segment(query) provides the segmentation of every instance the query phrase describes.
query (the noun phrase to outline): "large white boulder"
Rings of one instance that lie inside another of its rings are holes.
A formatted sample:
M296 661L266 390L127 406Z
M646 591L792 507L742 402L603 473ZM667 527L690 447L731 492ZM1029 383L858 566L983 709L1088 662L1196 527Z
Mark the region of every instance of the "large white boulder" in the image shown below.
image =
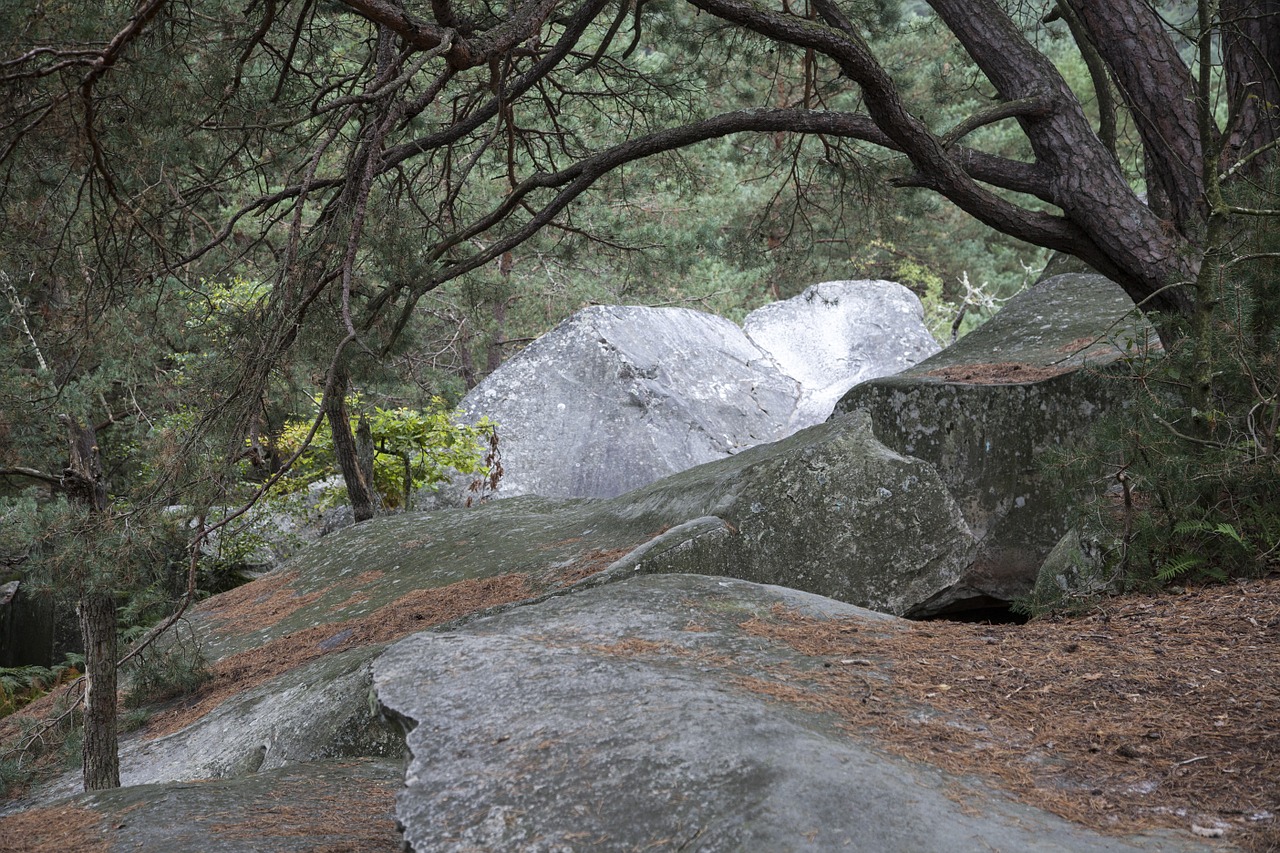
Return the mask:
M826 419L840 395L860 381L897 372L937 350L924 326L919 301L907 289L888 281L815 284L798 297L762 308L748 317L745 331L729 320L689 309L599 306L580 311L507 362L467 395L462 406L472 419L486 416L498 423L505 475L496 496L611 497L688 468L781 438Z
M923 323L923 305L913 292L898 283L880 280L834 281L813 285L796 297L763 306L747 316L743 329L752 342L770 354L784 372L799 381L802 393L798 406L797 429L821 422L830 416L838 399L853 386L868 380L897 373L938 352L940 348Z

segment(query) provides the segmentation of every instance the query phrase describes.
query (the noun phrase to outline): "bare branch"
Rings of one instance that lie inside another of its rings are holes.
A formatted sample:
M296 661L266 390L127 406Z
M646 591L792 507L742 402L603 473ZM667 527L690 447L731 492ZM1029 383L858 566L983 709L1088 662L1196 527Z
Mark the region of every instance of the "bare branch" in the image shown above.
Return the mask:
M8 467L0 467L0 476L19 476L42 481L60 487L62 484L62 477L50 474L41 470L20 466L10 466Z

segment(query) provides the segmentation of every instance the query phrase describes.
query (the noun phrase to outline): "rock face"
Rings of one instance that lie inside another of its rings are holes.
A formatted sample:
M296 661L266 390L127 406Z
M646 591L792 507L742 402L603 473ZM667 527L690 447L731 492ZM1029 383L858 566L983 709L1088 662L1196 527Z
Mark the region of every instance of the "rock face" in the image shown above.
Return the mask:
M529 496L487 503L469 510L452 509L388 517L335 533L294 562L298 577L288 585L292 595L308 602L266 629L209 637L205 646L219 656L311 627L319 620L364 618L409 591L513 573L526 574L532 591L602 569L610 578L652 572L697 572L786 585L897 615L957 584L974 553L974 540L962 515L931 466L889 450L874 437L865 415L852 415L807 429L782 440L685 471L609 500L557 500ZM355 580L380 573L396 578L395 585Z
M782 437L826 419L838 394L860 380L897 371L936 350L922 324L920 302L905 288L889 282L833 282L810 288L799 297L758 310L748 318L745 332L728 320L688 309L599 306L582 310L506 363L467 396L462 407L474 418L485 414L500 425L505 475L497 496L612 497L679 471Z
M7 820L0 846L7 850L42 851L104 851L142 853L312 853L319 851L389 851L401 849L394 816L394 797L403 782L402 760L364 758L321 761L231 777L193 782L137 785L80 795L56 805L34 809Z
M959 584L913 611L915 616L994 601L1006 602L1030 592L1043 560L1068 529L1059 484L1044 463L1046 453L1085 431L1104 408L1124 404L1124 385L1106 377L1131 350L1157 346L1151 326L1135 316L1133 303L1116 284L1099 275L1071 273L1045 279L1007 304L997 317L944 351L895 376L878 379L853 388L837 405L836 413L863 411L870 415L876 436L893 450L929 462L942 477L978 541L977 559Z
M371 661L382 649L379 645L332 654L234 695L192 724L162 738L126 737L120 748L121 782L126 787L193 780L234 778L318 761L356 757L400 757L403 739L370 705ZM44 797L75 794L80 788L80 773L70 773L44 791Z
M794 298L765 305L748 315L742 328L750 339L773 357L783 371L801 383L800 418L805 426L826 420L841 395L860 382L901 372L940 350L923 323L923 307L913 292L894 282L877 280L827 282L811 286Z
M679 575L637 579L521 607L443 634L418 634L391 647L375 664L375 687L383 707L408 722L411 759L396 810L408 846L419 853L472 850L870 850L897 853L912 851L1111 851L1195 849L1190 842L1104 837L933 768L886 755L838 726L838 717L792 698L804 695L803 672L823 666L779 640L746 631L745 624L776 620L775 605L823 620L838 617L859 621L854 631L892 632L896 620L802 593L736 581Z
M195 636L219 678L234 681L244 672L263 674L241 682L235 694L184 728L159 738L145 730L125 738L121 746L122 780L127 786L227 777L346 757L384 757L398 753L399 740L377 721L369 704L370 662L385 643L437 623L495 606L553 596L586 577L589 587L646 574L691 572L786 585L899 614L957 584L973 554L973 537L945 487L929 466L890 451L876 440L864 415L853 415L804 430L786 439L692 469L614 499L558 501L530 496L485 504L474 509L390 516L336 532L292 561L285 570L206 602L193 615ZM74 791L78 774L66 774L42 798Z
M799 395L796 381L786 376L728 320L686 309L598 306L577 313L502 366L464 399L463 408L474 416L486 415L499 424L505 474L498 496L529 494L559 497L615 496L669 474L787 434Z
M614 576L404 638L383 652L374 644L336 653L256 689L233 695L203 720L149 747L156 771L147 777L131 767L124 787L0 813L0 838L31 850L255 851L390 850L405 842L414 851L722 850L1029 851L1221 851L1184 835L1104 836L1013 800L987 780L952 775L913 758L893 757L877 745L876 727L849 729L850 683L830 667L851 663L868 696L890 688L895 667L867 638L891 639L907 629L901 620L810 594L737 580L681 574L627 578ZM429 580L429 567L408 561L362 592L394 598L394 589ZM807 650L804 637L837 635L857 660L833 660L828 647ZM349 536L348 545L392 543L403 530L374 521L380 535ZM877 711L911 725L916 711L889 707ZM291 597L273 595L251 599L277 608ZM393 551L383 547L372 559L380 567ZM346 718L354 723L333 728L319 721ZM972 725L946 716L944 725Z
M781 441L675 475L609 502L619 515L652 519L655 526L698 520L705 525L645 554L640 562L646 571L698 572L784 585L895 614L904 613L960 582L973 553L973 536L942 482L928 465L891 451L874 438L865 415L855 415L810 428Z

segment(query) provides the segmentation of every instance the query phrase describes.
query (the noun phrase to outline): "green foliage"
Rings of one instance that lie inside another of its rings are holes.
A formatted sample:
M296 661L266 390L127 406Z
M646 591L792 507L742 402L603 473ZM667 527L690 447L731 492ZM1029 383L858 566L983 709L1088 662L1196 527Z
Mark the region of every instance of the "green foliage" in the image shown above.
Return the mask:
M406 408L384 409L375 405L370 413L352 418L353 433L358 430L360 419L364 418L372 435L374 486L388 509L410 509L413 491L425 488L433 490L449 480L454 472L488 478L489 472L484 460L485 450L497 427L486 418L473 425L461 423L459 411L448 409L440 398L434 398L426 411ZM333 477L337 473L332 434L327 423L322 422L304 453L300 456L283 484L285 493L299 491L314 483ZM290 456L299 448L312 428L314 420L289 420L276 441L279 453ZM332 485L324 490L322 500L331 506L344 494L341 485ZM357 410L360 404L359 397L348 400L349 409Z
M78 678L83 670L84 663L83 655L69 653L63 662L50 667L32 665L12 668L0 668L0 718L7 716L59 686Z
M128 684L123 704L129 709L194 694L211 676L199 642L192 627L184 622L179 622L160 642L148 647L132 659L122 672ZM145 629L136 628L125 633L125 639L136 639L145 633Z
M6 796L26 785L33 775L31 769L23 764L17 756L0 757L0 796Z
M28 784L52 761L67 767L79 762L82 737L80 729L81 715L73 709L74 698L64 689L56 693L53 707L46 720L20 714L12 720L16 730L13 740L0 744L0 798L7 797Z
M1221 412L1201 438L1190 431L1196 426L1192 408L1177 396L1145 397L1098 428L1092 447L1079 449L1081 465L1096 472L1100 461L1123 473L1123 486L1085 496L1082 506L1086 531L1113 546L1111 557L1121 589L1164 584L1176 579L1223 580L1232 576L1256 576L1276 566L1280 542L1280 464L1274 454L1264 454L1230 431L1244 424L1253 405L1243 397ZM1141 378L1147 384L1162 380L1162 367Z
M1195 333L1164 354L1134 353L1130 360L1133 401L1101 422L1088 445L1076 449L1075 471L1081 478L1084 531L1111 546L1111 560L1120 587L1131 588L1186 580L1205 581L1258 575L1280 567L1280 294L1274 284L1280 277L1280 232L1266 219L1247 219L1224 234L1221 249L1208 255L1200 281L1206 306Z

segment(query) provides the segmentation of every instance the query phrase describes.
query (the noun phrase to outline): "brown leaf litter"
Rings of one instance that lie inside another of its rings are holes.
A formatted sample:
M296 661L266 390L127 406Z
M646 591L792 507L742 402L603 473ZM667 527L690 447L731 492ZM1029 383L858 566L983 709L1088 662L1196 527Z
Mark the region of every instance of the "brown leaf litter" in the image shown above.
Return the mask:
M944 622L886 624L810 618L777 607L771 616L742 623L748 633L786 643L813 660L813 666L778 666L763 678L741 679L743 685L782 701L837 714L851 731L867 733L886 750L957 772L991 778L1026 802L1090 827L1121 834L1159 826L1216 835L1255 851L1280 851L1280 609L1280 576L1186 591L1182 593L1114 598L1088 617L1039 619L1026 625L979 625ZM301 630L215 664L215 677L191 702L154 718L146 734L155 737L190 724L227 698L326 653L394 639L487 607L524 600L555 582L512 574L410 593L361 618ZM214 613L229 624L263 626L315 598L285 591L292 578L282 574L219 597ZM31 810L5 820L0 849L73 849L53 839L44 847L3 847L32 828L62 824L57 808ZM648 655L669 652L639 639L615 643L600 652ZM584 565L602 568L617 555L601 552L565 569L562 581L581 574ZM85 827L73 848L91 850L93 817L82 815L67 822Z
M942 379L949 382L962 382L974 384L1017 384L1041 381L1076 370L1078 367L1067 365L1042 366L1015 362L1003 362L999 363L982 363L947 366L925 372L923 375Z
M465 580L440 588L413 590L389 604L359 618L314 626L285 635L256 648L224 658L211 666L212 678L195 695L177 707L152 717L146 728L147 738L160 737L190 725L234 695L253 688L272 678L325 655L363 646L386 643L476 611L529 598L532 591L524 574L508 574L490 578ZM245 596L242 606L248 613L258 609L257 598ZM229 612L224 606L219 612L237 622L242 618L233 607Z
M813 670L779 667L775 678L753 679L747 686L784 701L838 714L852 730L868 732L887 750L959 773L993 776L1020 799L1097 830L1125 833L1153 827L1175 827L1209 837L1221 835L1251 850L1280 849L1280 580L1272 578L1170 594L1116 598L1092 615L1069 619L1040 619L1025 625L983 625L943 622L913 623L898 631L862 623L820 620L776 608L772 618L751 620L742 626L750 633L780 641L824 662Z
M0 819L0 853L31 853L35 851L54 853L73 851L77 853L105 853L110 849L105 839L106 828L103 816L92 809L69 805L60 805L29 810Z
M399 779L348 779L336 784L330 781L319 787L306 777L293 777L281 781L270 797L233 813L216 813L200 816L213 838L254 842L266 849L272 846L271 839L309 838L313 853L338 853L401 849L402 840L394 821L394 799L403 782Z
M255 849L299 849L300 844L313 853L365 853L369 851L401 849L402 840L395 827L394 799L403 782L395 775L388 778L343 776L321 770L318 777L309 772L292 774L276 781L268 793L235 810L208 808L197 813L181 810L182 822L171 827L175 837L188 850L195 839L215 851L232 842L249 843ZM154 827L157 809L174 808L168 801L137 802L110 816L90 808L67 805L36 808L0 820L0 853L23 851L27 853L104 853L114 847L133 847L127 830L135 820ZM133 814L144 808L152 813L141 819ZM125 835L113 839L113 830L125 830Z

